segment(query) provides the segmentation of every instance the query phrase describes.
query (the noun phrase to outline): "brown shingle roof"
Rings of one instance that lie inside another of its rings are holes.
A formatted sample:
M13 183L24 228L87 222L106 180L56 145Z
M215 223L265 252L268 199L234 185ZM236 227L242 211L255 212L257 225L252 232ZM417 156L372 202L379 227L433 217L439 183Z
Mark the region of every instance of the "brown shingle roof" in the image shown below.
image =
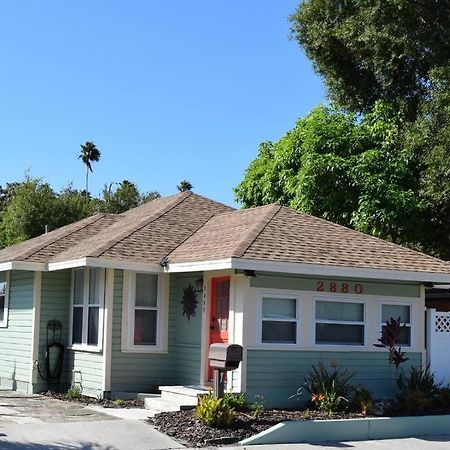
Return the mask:
M157 199L120 215L110 214L99 214L38 237L0 251L0 262L18 261L50 263L87 257L146 263L157 263L168 254L170 264L236 258L252 261L273 261L355 268L391 270L450 274L450 263L426 255L278 205L270 205L239 211L190 192L186 192L173 196Z
M251 260L287 262L361 268L423 272L450 273L450 263L432 257L403 247L294 210L276 205L270 205L251 209L227 213L216 216L207 223L182 245L169 255L170 263L177 263L235 257Z
M154 200L122 214L98 214L38 237L13 246L0 251L0 262L19 261L48 263L71 260L86 257L101 257L138 262L148 262L157 263L185 240L215 214L231 211L233 208L189 192L179 194Z

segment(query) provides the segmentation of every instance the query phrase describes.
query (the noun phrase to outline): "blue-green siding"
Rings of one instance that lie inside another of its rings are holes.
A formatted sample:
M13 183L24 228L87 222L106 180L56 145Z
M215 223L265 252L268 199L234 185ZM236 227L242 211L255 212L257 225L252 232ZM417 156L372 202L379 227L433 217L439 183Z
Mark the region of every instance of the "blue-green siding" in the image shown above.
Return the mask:
M288 399L301 387L311 370L312 365L316 366L321 362L332 371L331 362L335 361L340 368L344 368L356 374L351 380L352 384L368 387L376 399L392 394L395 389L396 372L394 368L388 364L387 352L345 352L258 350L247 350L247 397L251 402L256 395L263 395L267 406L297 406L299 401L294 399ZM422 353L410 353L406 355L409 359L403 366L403 370L408 370L411 365L422 367ZM303 395L299 398L307 401L308 395L303 388Z
M376 282L372 280L358 279L341 279L338 277L334 278L314 277L302 277L286 274L270 274L264 273L250 279L250 287L286 289L309 291L315 292L319 287L318 283L321 282L321 288L325 292L329 292L330 283L335 283L339 289L344 281L347 283L348 292L353 294L356 283L361 287L363 295L383 295L420 298L420 283L402 283L398 282L384 283Z
M197 293L198 299L196 315L189 320L182 314L182 304L183 288L190 283L194 284L199 275L182 276L172 275L170 280L169 297L168 340L168 353L141 353L121 352L122 326L123 271L116 270L114 281L114 299L111 368L111 391L145 392L154 391L158 385L169 384L199 384L200 378L201 295Z
M34 272L16 271L10 272L9 289L9 303L8 326L5 328L0 328L0 387L17 389L24 391L31 391L30 377L31 373L32 335L33 309L34 277Z

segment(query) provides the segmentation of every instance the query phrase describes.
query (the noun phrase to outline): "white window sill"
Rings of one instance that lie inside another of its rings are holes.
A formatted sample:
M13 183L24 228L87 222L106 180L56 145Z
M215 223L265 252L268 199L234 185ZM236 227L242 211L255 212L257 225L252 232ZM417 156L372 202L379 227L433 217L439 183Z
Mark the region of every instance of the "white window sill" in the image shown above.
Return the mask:
M155 347L144 346L142 347L133 347L121 348L121 352L124 353L143 353L152 354L150 353L159 354L168 354L168 350L166 349Z
M0 321L0 328L7 328L8 327L7 323L1 323Z
M68 350L96 353L102 353L102 347L97 346L79 345L74 345L67 347Z

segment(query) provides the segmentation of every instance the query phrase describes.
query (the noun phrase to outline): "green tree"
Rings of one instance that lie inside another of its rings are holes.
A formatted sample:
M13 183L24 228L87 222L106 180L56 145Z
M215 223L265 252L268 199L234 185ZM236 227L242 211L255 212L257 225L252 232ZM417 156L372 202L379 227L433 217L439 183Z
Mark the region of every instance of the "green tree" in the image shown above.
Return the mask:
M192 184L187 180L182 180L177 186L177 188L180 192L191 191L193 188Z
M103 210L106 212L119 214L153 199L160 197L159 193L155 191L148 193L140 193L136 184L124 179L121 183L110 183L109 185L105 185L103 191ZM112 190L113 184L118 184L117 190Z
M84 143L86 144L81 144L81 150L78 158L82 160L86 167L86 177L85 190L86 200L88 199L89 193L88 186L89 172L93 172L91 162L97 162L100 160L101 154L93 142L88 141Z
M0 226L0 238L2 247L11 245L27 239L44 233L47 227L52 228L54 216L56 200L56 195L49 185L41 180L27 175L24 181L15 187L13 196L6 207L2 212Z
M331 100L351 111L369 111L379 99L404 107L409 117L414 117L421 101L426 97L433 68L447 65L450 57L450 4L448 0L439 1L417 0L306 0L301 2L290 18L292 35L300 44L327 86Z
M373 109L362 118L331 108L317 107L305 118L299 120L294 129L290 131L276 143L266 142L260 146L257 158L252 162L246 172L243 180L235 189L236 200L247 207L276 202L293 207L301 211L386 239L415 247L422 245L424 225L425 205L420 195L417 161L412 151L404 148L402 126L403 118L388 105L378 102Z

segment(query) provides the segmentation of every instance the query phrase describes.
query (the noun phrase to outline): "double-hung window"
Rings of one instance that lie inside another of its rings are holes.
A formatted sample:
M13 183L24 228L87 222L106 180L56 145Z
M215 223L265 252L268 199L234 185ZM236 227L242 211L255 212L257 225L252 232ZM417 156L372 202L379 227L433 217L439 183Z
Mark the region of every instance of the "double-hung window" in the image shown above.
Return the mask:
M408 347L411 346L411 306L403 304L395 304L387 303L381 305L381 329L385 329L386 323L392 319L398 320L399 319L402 326L403 326L399 337L398 343L399 345Z
M104 303L104 269L94 268L81 268L73 270L72 287L72 320L71 345L74 347L80 346L89 349L99 350L101 348L103 307Z
M261 336L261 342L264 344L294 344L298 343L298 299L295 297L268 295L262 295L262 313Z
M162 340L161 325L162 320L161 301L161 279L157 274L130 272L129 277L128 302L128 335L125 337L127 344L125 349L137 351L153 351L162 349L161 338Z
M315 343L323 345L356 345L363 346L365 343L365 306L363 302L324 300L316 300L315 307Z
M0 327L7 327L8 305L8 298L9 292L8 281L8 272L0 272Z

